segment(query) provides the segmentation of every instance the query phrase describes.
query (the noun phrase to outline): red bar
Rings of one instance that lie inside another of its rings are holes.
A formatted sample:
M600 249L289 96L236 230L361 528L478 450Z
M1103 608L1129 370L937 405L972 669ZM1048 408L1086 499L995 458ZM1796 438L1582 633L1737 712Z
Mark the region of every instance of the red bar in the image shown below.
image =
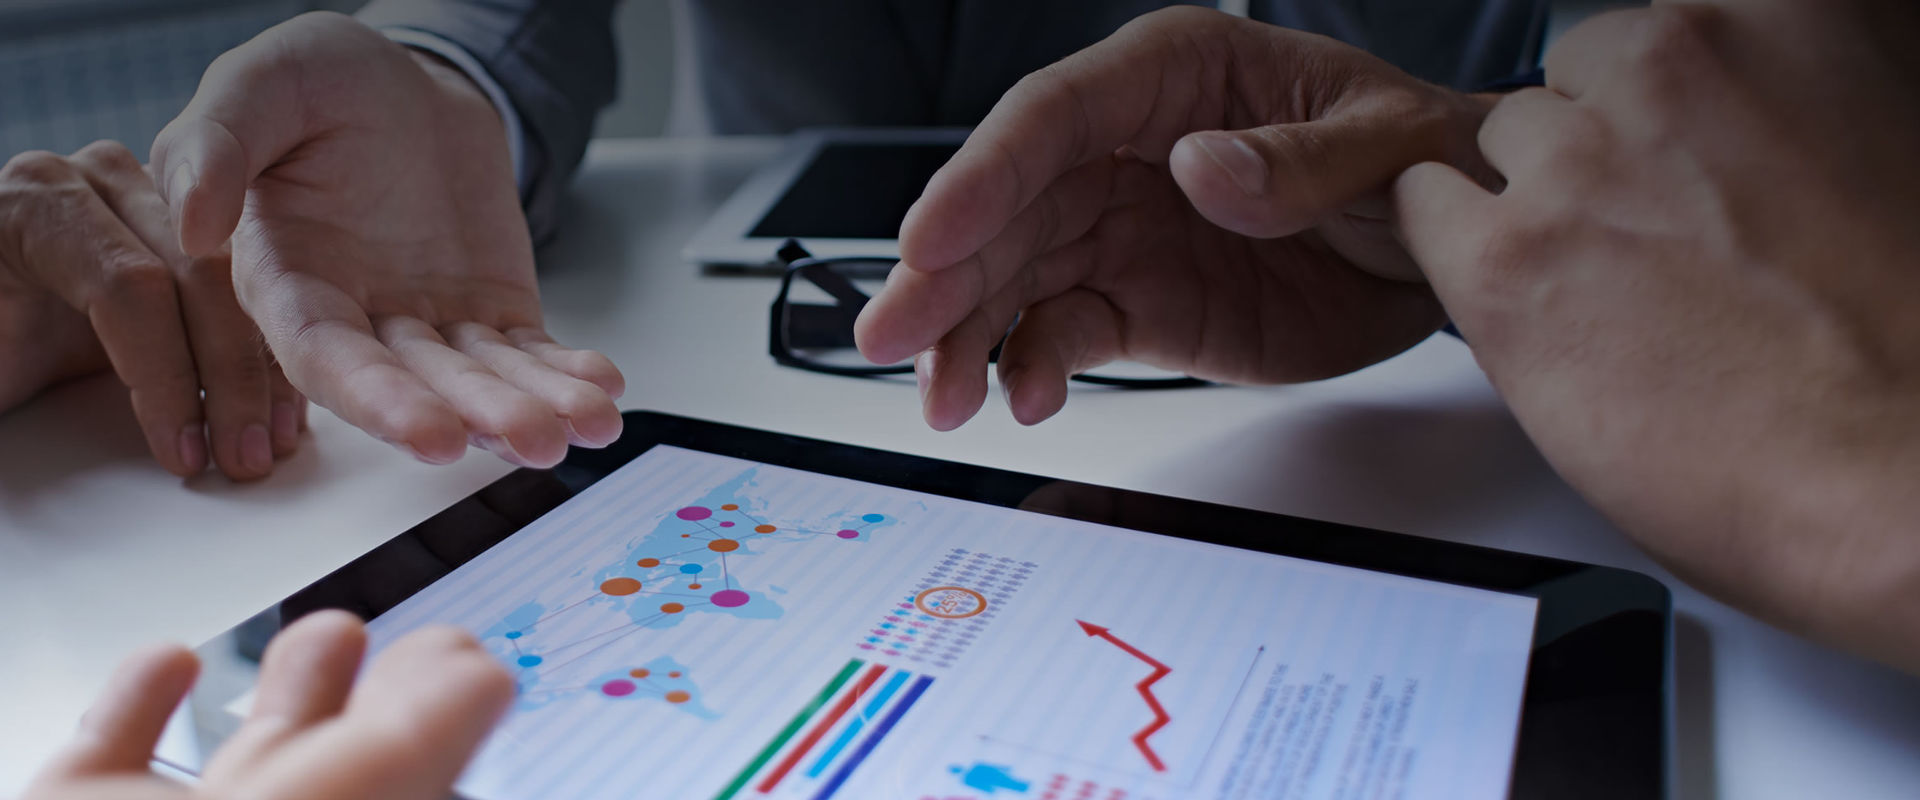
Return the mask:
M836 703L827 715L812 729L759 785L756 790L763 794L771 792L777 785L807 753L859 699L887 669L883 664L873 664L855 686Z

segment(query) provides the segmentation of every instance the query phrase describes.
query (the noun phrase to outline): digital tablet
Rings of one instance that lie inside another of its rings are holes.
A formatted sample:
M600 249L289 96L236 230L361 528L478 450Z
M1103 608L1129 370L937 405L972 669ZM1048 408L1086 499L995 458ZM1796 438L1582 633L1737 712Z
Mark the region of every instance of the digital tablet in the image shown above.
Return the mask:
M798 240L817 257L862 256L897 258L899 225L934 173L950 159L967 137L968 129L938 128L930 129L810 129L793 134L779 155L758 170L718 209L683 250L689 260L716 269L750 270L775 269L775 253L788 238Z
M257 652L274 630L315 609L342 608L368 619L373 651L430 622L469 629L519 682L516 702L456 786L475 800L578 798L741 800L752 798L1017 798L1074 800L1664 797L1667 791L1669 593L1655 580L1626 571L995 470L655 414L629 412L623 437L606 450L576 450L556 469L513 472L201 648L210 664ZM245 681L202 680L159 759L189 773L235 729L251 698Z

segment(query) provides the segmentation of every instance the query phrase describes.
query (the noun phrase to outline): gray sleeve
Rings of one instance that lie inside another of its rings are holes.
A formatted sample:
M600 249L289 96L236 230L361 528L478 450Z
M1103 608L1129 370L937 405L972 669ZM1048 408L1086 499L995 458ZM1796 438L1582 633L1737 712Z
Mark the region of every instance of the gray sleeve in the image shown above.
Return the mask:
M374 0L356 15L369 27L418 29L451 41L470 53L507 92L524 125L530 180L523 198L530 228L537 243L553 234L565 187L579 166L599 112L614 100L617 77L617 55L611 18L618 0Z
M1545 0L1249 0L1249 16L1257 20L1332 36L1365 49L1424 80L1466 91L1535 67L1548 4Z

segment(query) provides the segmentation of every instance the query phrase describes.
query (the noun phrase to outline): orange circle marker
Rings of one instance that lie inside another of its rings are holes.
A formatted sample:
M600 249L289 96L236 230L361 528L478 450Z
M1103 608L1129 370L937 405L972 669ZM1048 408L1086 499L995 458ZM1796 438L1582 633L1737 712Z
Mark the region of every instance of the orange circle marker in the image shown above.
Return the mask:
M722 553L736 551L739 547L739 541L730 539L718 539L709 543L708 548L712 551Z
M738 510L739 506L736 504L725 504L719 507L723 510L731 511Z
M681 538L690 538L690 534L681 534Z
M675 602L664 603L660 608L661 611L669 614L678 613L684 610L684 605Z
M673 671L668 673L668 678L677 678L681 677L681 673L678 671Z
M773 533L778 529L774 526L769 524L763 524L755 527L755 531L762 534Z
M982 613L988 606L988 600L979 591L957 586L938 586L923 591L914 597L914 606L924 614L943 619L964 619Z
M691 698L690 693L680 690L675 690L667 693L664 698L668 703L678 704L688 702Z
M631 677L644 679L650 676L650 670L643 668L637 668L629 671Z
M655 558L643 558L636 562L638 566L648 568L655 567L660 565L660 560Z
M701 588L701 584L697 583L690 583L688 586L689 589L696 589L696 590Z
M608 579L600 585L600 590L607 595L616 596L622 596L631 595L641 590L643 584L636 579L625 577Z

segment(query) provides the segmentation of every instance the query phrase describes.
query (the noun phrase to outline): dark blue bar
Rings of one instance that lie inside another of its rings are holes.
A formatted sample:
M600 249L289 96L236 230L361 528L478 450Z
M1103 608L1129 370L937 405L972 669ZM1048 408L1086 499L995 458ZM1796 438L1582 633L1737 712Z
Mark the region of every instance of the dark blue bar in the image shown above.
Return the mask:
M927 688L933 680L927 676L921 676L886 717L859 746L829 781L825 783L812 800L826 800L832 796Z

